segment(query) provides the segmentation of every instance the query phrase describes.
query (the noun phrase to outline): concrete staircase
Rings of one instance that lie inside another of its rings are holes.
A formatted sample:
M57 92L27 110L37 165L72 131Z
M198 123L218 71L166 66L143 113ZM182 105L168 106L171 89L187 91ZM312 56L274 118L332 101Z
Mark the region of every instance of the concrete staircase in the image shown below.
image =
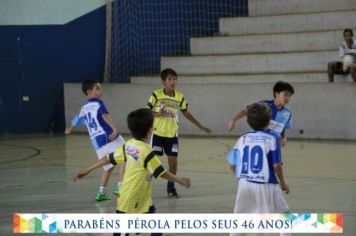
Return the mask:
M329 84L327 76L327 61L338 60L338 47L342 39L342 32L344 28L356 29L356 0L249 0L249 17L220 19L220 36L191 39L191 55L178 57L161 57L161 68L171 67L177 71L179 76L178 90L183 92L189 102L192 113L204 124L212 129L215 135L229 135L226 130L226 124L236 112L244 108L252 102L272 98L272 88L274 83L279 80L292 82L296 92L289 105L293 112L293 128L287 131L289 138L356 140L356 129L354 123L356 108L350 106L356 98L356 87L350 77L336 76L335 81L344 83ZM119 124L126 122L123 114L135 107L142 107L153 90L161 86L159 75L143 77L131 77L131 84L114 87L110 85L105 91L111 92L110 98L114 98L112 106L118 106L120 112L117 119ZM180 135L203 135L200 131L185 119L180 119ZM233 135L242 133L249 129L247 122L241 121L234 131Z
M161 68L172 67L179 73L179 83L272 83L280 79L291 82L328 82L326 71L327 61L338 60L338 47L342 39L342 29L347 28L356 29L356 0L249 0L249 17L227 18L220 19L220 36L215 37L197 38L191 38L191 56L175 57L161 57ZM131 77L131 83L138 84L155 84L160 83L159 76L141 77ZM335 81L351 81L349 77L337 76Z

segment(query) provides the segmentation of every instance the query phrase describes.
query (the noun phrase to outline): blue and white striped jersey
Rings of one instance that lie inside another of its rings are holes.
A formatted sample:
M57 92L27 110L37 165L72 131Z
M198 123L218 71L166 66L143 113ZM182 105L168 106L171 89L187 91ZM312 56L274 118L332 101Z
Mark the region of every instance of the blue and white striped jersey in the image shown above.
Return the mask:
M108 137L113 131L112 129L103 118L103 114L108 114L108 112L103 101L99 99L94 98L92 99L88 99L85 105L82 106L78 114L73 118L71 122L73 127L76 127L80 125L85 124L88 130L90 138L95 149L97 149L106 144L110 142Z
M285 106L280 109L277 108L274 103L274 100L265 100L260 102L263 103L270 107L271 111L272 111L270 123L268 127L268 132L269 132L278 136L276 137L281 137L281 135L284 129L291 128L292 124L292 116L291 112L289 108Z
M265 131L257 131L253 130L241 136L237 141L233 149L228 156L227 160L230 166L235 166L235 173L237 178L243 178L249 181L260 183L269 183L278 184L278 180L274 172L273 164L282 163L281 151L279 141L276 136Z

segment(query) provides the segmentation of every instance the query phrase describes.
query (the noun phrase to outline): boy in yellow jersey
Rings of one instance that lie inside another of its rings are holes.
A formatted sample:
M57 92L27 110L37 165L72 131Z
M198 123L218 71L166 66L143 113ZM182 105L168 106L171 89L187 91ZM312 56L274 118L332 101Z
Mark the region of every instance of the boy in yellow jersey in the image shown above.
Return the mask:
M194 117L188 110L188 104L182 93L175 91L177 80L177 74L173 69L167 68L160 73L161 79L164 88L155 90L149 99L146 107L152 110L155 117L154 124L154 129L151 144L157 155L163 155L163 151L168 157L168 161L169 171L175 175L177 172L178 141L178 110L181 110L185 118L186 118L200 129L210 135L211 130L205 127L198 121ZM167 186L167 193L169 197L179 197L173 182L168 181Z
M152 201L151 184L152 177L156 178L161 177L169 181L176 182L188 188L191 182L190 179L182 177L178 177L168 171L165 170L149 143L152 134L154 118L152 112L149 110L144 108L133 111L127 116L127 122L131 133L134 138L127 141L123 147L118 148L115 152L100 160L83 171L79 172L74 178L75 181L87 175L92 171L108 163L115 165L126 163L125 171L119 197L117 201L117 213L155 213L155 208Z

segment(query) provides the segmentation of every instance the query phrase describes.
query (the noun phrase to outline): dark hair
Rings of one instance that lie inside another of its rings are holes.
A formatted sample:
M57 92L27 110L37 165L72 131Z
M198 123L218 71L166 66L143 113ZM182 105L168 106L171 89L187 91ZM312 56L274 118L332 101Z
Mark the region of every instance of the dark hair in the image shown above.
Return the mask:
M275 98L275 93L278 93L283 91L287 91L291 93L293 96L294 92L294 89L292 85L290 83L282 81L277 81L279 82L276 82L273 88L273 94Z
M152 128L153 127L154 117L151 110L147 109L148 108L143 108L130 112L127 117L127 121L128 127L130 131L134 138L142 140L142 139L146 138L147 135L151 127Z
M352 35L350 36L353 36L353 32L352 29L346 28L345 30L344 28L343 35L344 36L346 35L344 34L348 32Z
M172 69L171 68L167 68L167 69L162 70L160 74L161 80L165 80L166 79L168 75L172 75L176 77L177 77L177 73Z
M271 113L271 109L266 105L262 103L255 103L247 107L247 121L248 123L253 129L258 130L263 129L267 127L270 121Z
M85 80L82 84L82 90L85 95L87 95L87 91L93 89L94 86L98 83L100 83L97 80L93 79L89 79Z

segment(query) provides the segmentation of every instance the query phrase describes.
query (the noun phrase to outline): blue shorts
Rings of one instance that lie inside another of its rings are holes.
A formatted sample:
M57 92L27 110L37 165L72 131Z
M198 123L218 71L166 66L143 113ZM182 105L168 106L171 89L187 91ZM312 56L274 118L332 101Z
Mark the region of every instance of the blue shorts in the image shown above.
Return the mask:
M178 137L175 137L177 136L171 138L158 136L158 135L153 134L152 138L151 145L153 149L157 155L162 156L164 150L164 153L168 156L173 156L177 157L178 155L179 146L178 143Z

